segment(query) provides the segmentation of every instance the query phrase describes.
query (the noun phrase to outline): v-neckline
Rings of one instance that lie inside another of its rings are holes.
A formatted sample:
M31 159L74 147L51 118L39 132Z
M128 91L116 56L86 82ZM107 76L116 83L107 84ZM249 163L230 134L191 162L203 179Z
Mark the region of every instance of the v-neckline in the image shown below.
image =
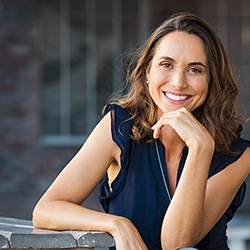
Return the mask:
M159 163L159 166L161 170L164 184L166 188L167 193L170 200L170 202L173 196L171 192L170 184L169 179L168 173L167 171L167 167L165 159L165 147L163 143L158 139L156 141L155 139L156 152L158 148L158 150L157 154L159 153L158 159ZM182 151L182 156L181 156L177 170L176 180L175 189L177 186L179 181L184 165L187 156L188 148L186 147L184 147Z

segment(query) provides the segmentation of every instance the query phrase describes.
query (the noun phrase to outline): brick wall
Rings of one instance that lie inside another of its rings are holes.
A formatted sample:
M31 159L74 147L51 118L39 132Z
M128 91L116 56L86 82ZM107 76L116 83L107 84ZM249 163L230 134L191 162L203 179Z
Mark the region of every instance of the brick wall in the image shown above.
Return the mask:
M0 126L0 216L4 216L25 218L30 219L33 207L39 198L56 176L77 151L79 148L46 148L41 145L40 140L40 99L41 77L40 73L41 65L40 54L39 1L33 0L6 0L0 2L0 114L1 119ZM99 209L91 197L86 203Z
M0 130L0 168L0 215L14 215L15 213L28 217L27 209L30 204L29 200L31 195L34 190L34 183L32 183L32 176L34 172L35 160L34 151L36 150L39 136L39 95L38 91L39 87L39 56L35 41L37 36L32 18L34 15L32 6L23 1L1 1L0 6L1 23L0 24L0 49L1 53L0 62L0 82L0 113L1 117Z
M0 128L0 216L14 216L26 218L30 218L33 205L49 183L71 157L75 153L76 149L46 150L41 147L39 143L40 134L39 98L40 78L39 43L39 37L36 20L37 10L36 1L7 1L0 1L0 51L1 55L0 60L0 118L1 116Z

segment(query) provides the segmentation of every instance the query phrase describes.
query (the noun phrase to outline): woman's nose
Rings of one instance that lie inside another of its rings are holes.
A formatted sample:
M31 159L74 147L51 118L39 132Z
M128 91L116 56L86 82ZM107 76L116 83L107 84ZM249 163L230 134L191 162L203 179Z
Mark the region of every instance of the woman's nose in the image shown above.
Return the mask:
M187 87L188 86L185 75L185 72L181 71L175 71L177 72L173 72L171 79L171 86L176 90L180 90Z

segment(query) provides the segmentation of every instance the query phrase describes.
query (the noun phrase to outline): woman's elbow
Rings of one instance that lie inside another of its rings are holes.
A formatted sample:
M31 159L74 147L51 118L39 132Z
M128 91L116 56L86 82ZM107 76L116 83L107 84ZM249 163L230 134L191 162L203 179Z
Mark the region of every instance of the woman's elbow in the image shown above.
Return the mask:
M46 209L44 209L42 204L39 201L34 208L32 214L32 223L35 228L40 228L49 229L49 224L47 220L46 213Z
M193 248L194 246L194 244L187 243L181 242L162 242L162 250L173 250L180 249L189 248Z
M37 220L36 215L35 217L33 212L32 219L32 223L34 228L42 228L42 226L38 219Z
M161 239L162 250L169 250L185 248L190 247L188 248L194 247L199 241L200 236L192 235L192 233L187 234L189 235L179 235L167 237L162 236Z
M36 228L40 228L44 227L42 225L41 212L39 212L40 208L40 206L38 203L33 210L32 215L32 222L34 227Z

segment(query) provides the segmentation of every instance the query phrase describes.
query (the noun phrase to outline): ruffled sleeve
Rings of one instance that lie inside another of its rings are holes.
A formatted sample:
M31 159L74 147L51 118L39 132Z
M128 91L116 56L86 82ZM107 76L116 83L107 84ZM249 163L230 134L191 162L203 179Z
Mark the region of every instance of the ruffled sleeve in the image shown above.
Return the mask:
M112 193L110 190L108 182L108 177L107 173L100 183L99 187L100 193L99 199L105 211L109 210L107 209L108 200L116 196L120 191L125 183L127 168L129 160L130 151L131 137L131 131L132 123L131 116L128 111L117 105L113 104L108 104L105 110L105 115L110 111L111 119L111 126L112 138L114 142L118 145L121 150L121 154L120 158L121 164L121 169L118 175L112 184Z
M216 156L213 158L209 174L209 178L210 177L216 174L221 171L230 164L238 160L243 153L247 147L250 147L250 141L245 140L241 138L239 138L235 140L231 146L231 151L235 153L232 155L225 155L216 157ZM234 215L237 210L241 205L244 199L245 194L246 190L246 186L245 182L244 182L239 189L232 202L226 212L228 216L228 221L232 219Z
M111 114L111 119L112 125L111 123L112 137L114 142L120 147L121 151L121 160L124 161L128 158L128 151L129 147L132 122L130 118L131 116L126 110L119 106L114 104L108 104L105 110L105 114L109 112L110 110Z

